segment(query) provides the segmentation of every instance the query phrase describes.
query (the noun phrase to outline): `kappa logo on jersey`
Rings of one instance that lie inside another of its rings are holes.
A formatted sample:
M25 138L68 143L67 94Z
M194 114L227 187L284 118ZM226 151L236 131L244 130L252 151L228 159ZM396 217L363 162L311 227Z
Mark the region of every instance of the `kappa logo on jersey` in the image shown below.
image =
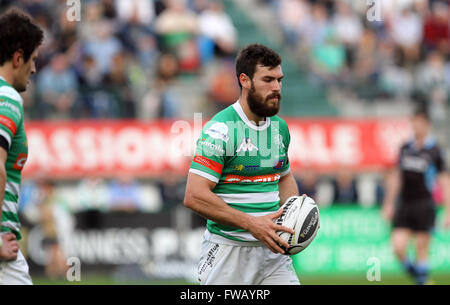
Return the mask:
M249 183L268 182L272 182L277 181L281 178L281 174L272 174L253 176L242 176L230 174L226 176L224 182L227 183Z
M28 155L21 153L23 154L19 154L13 166L13 169L18 170L22 170L27 160Z
M250 138L243 138L243 140L239 147L236 151L238 153L242 151L244 151L242 152L251 151L250 152L254 150L258 151L259 150L252 142Z

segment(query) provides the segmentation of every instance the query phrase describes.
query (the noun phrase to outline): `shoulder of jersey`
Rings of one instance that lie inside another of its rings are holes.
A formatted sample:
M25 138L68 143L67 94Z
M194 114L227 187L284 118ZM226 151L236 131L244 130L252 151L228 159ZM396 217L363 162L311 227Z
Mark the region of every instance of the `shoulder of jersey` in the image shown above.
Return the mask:
M235 121L238 117L232 105L230 105L230 106L222 110L216 114L215 114L211 120L211 121L220 122Z
M271 122L279 122L280 126L280 128L287 129L288 129L288 126L285 120L279 116L277 115L271 117Z
M230 106L216 114L211 120L206 123L203 129L204 133L215 139L223 140L224 142L228 142L230 129L227 122L233 122L237 120L233 113L231 105Z
M22 107L23 105L23 100L19 93L12 87L3 83L4 82L0 82L0 98L3 97L5 97L13 100L18 102Z

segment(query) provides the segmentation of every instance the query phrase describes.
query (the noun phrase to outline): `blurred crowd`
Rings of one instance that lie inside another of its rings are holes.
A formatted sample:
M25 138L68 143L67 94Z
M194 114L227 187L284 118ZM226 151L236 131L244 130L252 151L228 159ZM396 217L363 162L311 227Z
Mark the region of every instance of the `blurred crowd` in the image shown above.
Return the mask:
M237 49L236 31L230 19L224 11L222 1L216 0L86 0L80 1L68 2L64 0L1 0L0 12L11 6L20 7L34 17L45 33L45 39L40 51L33 87L28 90L25 97L25 114L32 119L140 118L147 119L179 117L182 100L175 90L177 79L189 77L198 78L203 71L211 66L223 72L201 84L205 87L204 98L211 103L232 103L238 96L237 84L231 83L231 89L222 89L223 82L229 83L230 75L234 78L232 70L222 68L229 66L228 60L232 61ZM80 15L77 21L77 8Z
M259 0L265 4L270 5L284 34L284 41L307 69L311 71L311 77L319 84L340 90L350 95L369 100L377 98L403 98L430 102L433 106L435 116L445 115L442 109L450 100L450 7L448 1L443 0L361 1L344 0L340 1L326 0Z
M237 50L237 30L225 10L223 0L92 0L80 1L80 17L75 21L70 14L71 5L63 0L1 0L0 11L4 11L10 5L20 7L31 14L44 29L45 41L40 50L38 69L33 85L25 95L25 114L32 119L123 118L148 119L182 117L189 108L187 93L196 95L193 99L205 101L202 110L212 106L211 114L233 102L239 93L233 70L233 60ZM445 109L450 99L450 5L444 0L371 1L325 0L257 0L254 4L266 4L272 11L284 35L284 42L308 73L315 83L361 99L394 98L416 99L432 103L432 114L438 119L445 119ZM190 86L192 92L180 91L182 80L192 78L199 86Z

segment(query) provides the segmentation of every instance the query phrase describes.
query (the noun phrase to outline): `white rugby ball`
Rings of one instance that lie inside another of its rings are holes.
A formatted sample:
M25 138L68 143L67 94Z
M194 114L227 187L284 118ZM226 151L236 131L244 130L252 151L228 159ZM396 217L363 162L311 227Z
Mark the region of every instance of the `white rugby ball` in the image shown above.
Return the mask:
M302 251L310 244L317 234L318 230L320 227L320 216L318 207L313 199L305 195L301 196L293 196L287 199L285 203L282 205L283 213L280 217L274 220L275 223L284 226L294 229L294 234L280 231L276 233L284 240L287 241L290 246L286 251L288 255L296 254Z

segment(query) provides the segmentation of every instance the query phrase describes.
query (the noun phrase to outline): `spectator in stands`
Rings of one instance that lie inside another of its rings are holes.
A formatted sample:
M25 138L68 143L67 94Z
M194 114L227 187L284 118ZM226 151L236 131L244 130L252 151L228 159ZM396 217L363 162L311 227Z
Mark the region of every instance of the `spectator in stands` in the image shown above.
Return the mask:
M155 15L153 1L131 0L115 0L115 6L117 13L118 18L121 22L134 24L149 25L151 24Z
M218 110L224 109L236 101L239 97L240 90L238 85L236 81L236 77L235 72L233 67L226 65L222 65L215 74L210 83L209 93L211 99Z
M35 13L33 16L36 22L42 29L44 33L44 39L42 44L39 49L39 58L36 63L37 67L41 67L46 65L50 62L51 58L55 53L55 48L57 53L58 51L59 42L55 38L55 31L52 31L52 25L50 21L51 18L48 13L47 9L41 4L39 4L31 10Z
M341 77L344 71L346 62L346 55L344 46L338 42L333 32L330 32L324 43L316 46L312 49L311 55L311 67L313 74L319 82L319 84L326 85L337 85L342 80Z
M316 199L317 190L319 178L317 174L314 170L307 167L303 169L298 173L296 173L295 177L300 194L305 194L310 197L314 199Z
M110 199L109 187L103 178L99 178L91 177L87 177L83 179L81 179L75 188L75 194L76 194L73 205L71 207L71 211L78 212L88 210L95 210L106 211L109 209Z
M91 40L95 38L96 31L95 30L98 25L103 19L103 15L102 6L96 1L89 1L84 4L83 10L83 14L82 18L83 22L78 23L79 33L78 39L82 41L87 41ZM64 12L62 18L66 18Z
M159 57L160 53L157 47L157 43L156 39L153 34L142 32L138 37L136 43L136 54L137 60L139 64L144 70L144 72L148 73L154 71Z
M162 176L160 181L157 183L160 193L163 204L163 209L170 210L178 206L182 206L184 198L185 193L186 181L186 177L179 174L172 170L167 170Z
M359 16L353 11L351 7L347 2L343 1L338 1L336 5L337 5L337 10L335 14L332 19L332 26L335 30L337 39L342 43L350 48L355 47L359 42L363 33L363 26Z
M353 204L358 203L358 193L356 185L356 180L353 174L350 170L346 169L340 169L336 175L335 179L333 179L333 185L334 193L333 204Z
M446 118L446 105L449 98L450 88L447 84L445 59L441 53L436 50L429 53L424 63L422 63L417 67L415 76L416 80L416 90L428 103L428 109L433 120L438 121L445 122Z
M440 1L435 1L431 9L432 12L426 17L424 27L423 29L424 33L424 39L423 41L427 50L435 50L437 49L447 55L450 54L450 15L448 2Z
M177 104L181 101L174 91L173 86L175 79L179 72L178 61L174 55L168 53L166 54L162 54L158 62L157 73L156 78L152 84L151 88L143 98L140 105L139 117L144 118L172 118L177 116Z
M325 6L319 2L312 5L311 8L311 17L310 22L306 25L304 29L302 27L301 34L301 40L307 45L307 49L314 48L319 45L324 44L326 40L330 37L331 24L327 10Z
M160 45L163 51L171 52L176 55L179 62L180 71L185 72L195 72L200 66L200 55L197 48L196 38L199 32L198 17L191 11L187 9L186 0L167 0L167 7L155 20L154 28L160 39Z
M58 15L57 18L58 21L54 23L53 27L55 44L54 48L59 52L68 53L70 59L69 61L75 60L78 54L70 54L73 52L78 51L79 41L79 29L77 26L77 22L72 22L67 18L65 10L61 10Z
M94 87L100 84L102 80L102 75L100 71L99 67L97 63L93 57L89 55L83 55L80 59L78 64L74 67L77 74L79 84L84 87Z
M296 47L299 42L302 43L300 36L303 31L305 31L311 21L310 12L310 8L304 0L282 0L276 4L278 8L277 16L280 23L281 28L284 34L288 46L292 47Z
M120 109L119 112L122 118L135 118L135 99L132 90L128 75L127 66L127 62L128 58L125 53L117 53L112 59L111 63L110 72L104 77L102 82L104 86L104 90L111 92L111 94L115 96Z
M441 87L446 89L445 70L445 60L443 56L437 51L431 51L427 56L424 62L417 67L416 74L416 85L422 92L428 94L437 88Z
M379 69L377 61L377 52L376 48L377 44L376 35L371 29L365 29L353 54L352 63L350 67L352 73L351 77L358 92L359 96L369 98L378 96L378 92L373 84L378 81Z
M381 67L380 74L380 81L379 79L380 89L389 97L402 97L404 98L409 96L414 85L413 81L413 76L409 70L405 66L404 60L400 53L394 49L392 62Z
M403 53L407 62L415 63L419 59L420 51L420 44L422 40L423 33L423 29L422 20L418 14L414 12L411 8L406 7L402 10L400 14L393 15L391 22L392 22L391 33L393 39L395 43L399 46Z
M67 119L71 117L73 108L77 99L78 82L75 74L72 69L68 65L66 57L64 54L57 54L52 57L50 65L43 70L40 74L37 81L37 88L40 99L40 105L49 113L51 113L51 117L60 119L63 118Z
M100 21L96 23L95 36L84 42L84 50L85 54L92 57L98 65L100 71L102 75L109 73L112 61L115 55L116 55L122 51L122 45L120 41L113 34L113 26L111 22L104 20Z
M115 211L120 211L131 212L139 210L141 206L141 200L140 187L138 183L130 176L122 175L118 178L113 180L109 183L110 205L110 210Z
M192 39L198 32L198 21L196 15L187 9L185 0L167 0L167 8L155 19L155 31L160 36L163 49L172 50L176 49L181 45Z
M203 36L205 38L209 40L214 49L215 54L219 56L233 56L237 49L237 32L229 16L224 11L223 4L218 0L210 0L210 1L206 9L202 11L199 17L199 31Z

